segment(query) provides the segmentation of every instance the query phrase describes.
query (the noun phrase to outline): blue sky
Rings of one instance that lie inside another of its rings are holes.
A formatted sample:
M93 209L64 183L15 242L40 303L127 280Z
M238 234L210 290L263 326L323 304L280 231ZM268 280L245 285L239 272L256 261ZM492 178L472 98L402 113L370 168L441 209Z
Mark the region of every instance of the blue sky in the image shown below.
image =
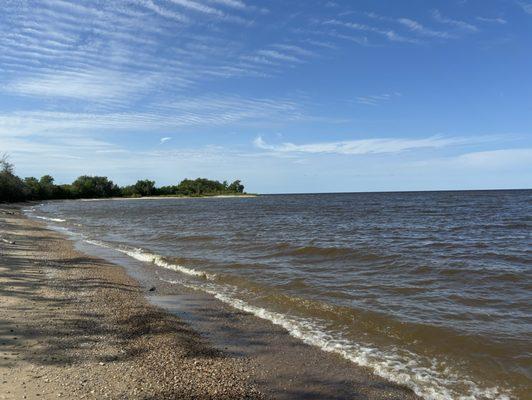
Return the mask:
M58 182L69 182L80 174L107 175L117 183L128 184L139 178L154 178L158 184L172 184L186 177L202 176L219 179L243 179L248 191L268 193L297 192L519 188L532 187L532 0L411 0L407 1L221 0L42 0L38 1L2 0L0 19L0 152L9 152L20 176L39 176L50 172Z

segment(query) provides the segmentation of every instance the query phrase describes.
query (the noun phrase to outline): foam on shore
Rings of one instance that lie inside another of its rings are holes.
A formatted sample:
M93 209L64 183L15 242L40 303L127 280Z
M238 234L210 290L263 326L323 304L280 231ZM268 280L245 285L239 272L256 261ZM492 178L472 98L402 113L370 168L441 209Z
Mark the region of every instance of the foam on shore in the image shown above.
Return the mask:
M497 388L481 388L474 382L453 372L448 367L443 374L434 368L428 368L423 365L437 365L437 360L421 360L421 356L408 352L401 352L397 349L391 349L387 352L374 347L366 346L342 338L341 335L328 333L324 323L317 320L307 319L271 311L264 308L252 305L240 299L234 297L225 290L219 290L197 285L169 281L175 283L206 292L212 295L217 299L237 309L251 314L259 318L267 320L283 328L292 336L311 346L315 346L324 351L338 354L348 360L360 366L370 368L377 375L398 384L408 387L421 397L430 400L467 400L482 399L511 400L510 395L503 393ZM462 395L451 388L457 384L468 389L469 395Z
M90 240L85 240L87 243L112 249L120 252L140 261L154 264L160 267L193 276L206 279L213 279L214 275L202 271L167 262L162 256L148 252L140 248L134 249L128 249L111 246L100 241Z
M47 221L63 223L67 221L65 219L50 217L35 215L36 207L32 207L30 208L21 210L24 214L30 217Z
M236 309L243 311L282 327L292 336L309 345L315 346L326 352L335 353L360 366L370 368L376 375L410 388L419 396L429 400L468 400L481 399L508 400L513 397L496 387L483 388L465 376L454 371L437 360L427 358L398 348L381 349L368 345L357 343L342 337L341 333L329 332L324 321L313 318L304 318L272 311L249 303L238 298L239 288L229 285L216 283L216 275L169 262L164 257L139 248L134 249L117 247L100 241L85 240L87 243L115 250L139 261L149 263L193 277L203 279L199 281L181 281L163 280L168 283L181 285L205 292ZM456 391L457 386L461 388L461 392Z
M34 215L33 217L38 219L47 220L45 221L60 222L66 222L66 220L58 218L53 218L41 216L38 216Z

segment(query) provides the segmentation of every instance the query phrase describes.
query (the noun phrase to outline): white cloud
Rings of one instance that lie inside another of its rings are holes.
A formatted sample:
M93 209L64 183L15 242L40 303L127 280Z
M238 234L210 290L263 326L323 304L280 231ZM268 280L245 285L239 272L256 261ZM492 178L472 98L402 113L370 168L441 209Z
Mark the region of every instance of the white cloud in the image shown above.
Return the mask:
M303 61L297 57L293 55L284 53L274 50L260 50L256 52L260 56L261 56L272 59L282 61L293 62L298 63Z
M208 0L211 2L220 4L224 6L233 8L238 9L246 9L247 7L245 3L239 0Z
M289 52L291 52L296 54L300 56L314 56L317 54L316 53L310 50L303 48L299 46L287 44L276 44L272 46L272 47Z
M171 3L196 11L204 13L209 14L220 16L225 15L221 11L214 8L194 1L188 0L169 0Z
M456 157L455 161L467 167L484 168L493 168L498 169L504 167L527 166L532 168L532 148L521 148L519 149L505 149L467 153Z
M414 20L407 18L401 18L397 21L402 24L408 28L412 31L424 36L437 38L448 39L454 36L449 33L444 31L438 31L427 28L420 23Z
M357 103L366 105L375 106L384 102L387 102L396 97L400 97L401 95L400 93L396 92L392 93L387 93L378 95L374 95L362 96L357 97Z
M479 31L478 27L472 24L468 23L464 21L452 19L447 17L445 17L441 14L439 10L434 10L433 12L433 16L435 20L443 24L446 24L452 26L456 28L473 32L477 32Z
M305 39L304 41L309 44L320 48L330 49L332 50L337 49L337 46L330 42L326 42L318 40L309 39Z
M247 98L236 96L225 96L212 94L207 96L197 97L190 97L177 101L163 101L159 103L153 103L143 111L131 112L106 111L94 112L23 111L0 114L0 135L7 135L28 136L33 134L50 135L70 133L72 134L96 131L100 133L142 131L147 135L152 133L165 134L170 130L185 127L201 127L224 126L230 124L265 124L273 121L286 122L297 120L310 119L302 111L303 102L290 99L278 98Z
M493 18L480 17L476 17L476 19L482 22L491 23L495 23L503 25L507 23L507 20L499 17Z
M160 144L163 144L171 140L173 138L171 137L164 137L160 139Z
M141 5L159 15L163 17L171 19L178 22L188 22L191 20L182 14L172 11L160 6L151 0L137 0L137 3Z
M162 88L181 89L203 81L236 76L267 76L263 65L245 65L233 51L238 51L240 44L220 35L218 26L227 21L244 22L237 13L258 11L239 0L222 0L215 2L228 10L221 11L203 2L192 0L175 0L174 3L148 0L134 0L124 3L112 2L94 3L90 2L72 3L59 0L46 0L45 6L38 2L30 9L7 4L3 12L2 20L9 23L0 25L0 74L3 78L3 89L15 93L39 97L46 101L69 98L113 106L118 97L131 104L140 97ZM193 23L209 23L200 34L193 29ZM159 51L159 46L164 43L164 51Z
M518 2L518 3L523 10L524 11L529 14L532 14L532 3L526 2Z
M218 9L204 4L196 1L188 0L167 0L174 4L190 10L208 15L214 17L222 19L227 21L236 22L247 24L251 24L251 22L246 20L240 16L230 15ZM241 3L235 3L231 2L224 5L229 5L234 8L238 8L242 9L242 7L234 7L236 5L243 4Z
M49 159L58 159L67 158L76 159L91 158L96 154L124 152L124 150L108 142L81 135L70 135L64 136L58 135L44 138L39 136L20 137L0 135L0 148L12 155L16 159L22 159L26 162L41 162L45 163Z
M436 30L425 26L416 20L409 18L399 18L397 19L370 12L364 14L370 18L379 21L397 24L397 23L402 25L411 31L417 34L428 38L445 39L455 39L459 37L457 34L457 30L473 32L477 32L479 30L477 26L467 22L446 17L441 14L439 10L434 10L432 13L433 18L438 22L455 28L452 33L444 30Z
M132 96L137 95L156 88L158 83L156 76L151 77L137 76L105 70L98 69L81 72L70 72L41 74L16 80L6 85L5 90L21 95L34 96L46 98L66 98L88 100L92 102L98 102L115 103L121 100L131 101Z
M276 145L266 143L260 135L252 142L257 148L278 153L294 153L327 154L360 155L371 154L394 153L410 150L426 148L440 148L452 145L467 143L471 140L461 138L446 138L435 136L427 138L418 139L392 138L366 139L345 141L327 142L322 142L306 144L296 144L287 142Z
M394 31L390 29L383 29L363 24L352 22L345 22L333 19L324 22L325 25L342 26L342 27L354 30L373 33L378 34L386 38L391 41L398 42L415 43L419 42L415 39L409 38L398 34ZM334 31L332 35L337 35Z

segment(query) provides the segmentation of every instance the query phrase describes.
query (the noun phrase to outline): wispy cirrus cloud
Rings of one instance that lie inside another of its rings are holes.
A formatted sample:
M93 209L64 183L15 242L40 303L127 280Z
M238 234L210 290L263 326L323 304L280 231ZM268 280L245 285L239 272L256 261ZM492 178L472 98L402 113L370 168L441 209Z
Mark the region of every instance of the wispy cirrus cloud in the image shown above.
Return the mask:
M320 154L362 155L373 154L396 153L411 150L433 148L439 148L471 142L471 139L461 138L447 138L435 136L420 139L398 138L389 138L367 139L299 144L287 142L279 144L270 144L264 141L263 137L259 136L253 142L255 147L277 153L297 153Z
M47 101L71 99L109 109L124 107L155 93L168 93L171 88L175 93L206 82L237 77L268 78L314 57L316 45L304 42L292 43L288 39L283 43L273 43L267 47L249 50L236 41L219 35L226 22L246 22L248 17L254 20L268 11L240 0L169 0L165 1L137 0L100 3L90 2L71 3L61 0L46 0L34 4L32 9L16 6L12 3L6 5L0 31L0 80L6 93L37 98ZM197 25L202 27L201 34L197 30Z
M298 46L291 44L273 44L272 47L279 50L289 52L293 54L296 54L303 57L310 57L315 56L318 54L316 52L309 49Z
M220 4L225 6L234 8L239 9L245 9L249 7L243 1L237 0L209 0L211 3Z
M273 50L259 50L256 54L271 60L285 61L288 62L302 62L302 60L295 56L290 54L279 52L281 51Z
M339 26L353 30L377 34L384 37L389 40L395 42L417 43L418 41L415 39L403 36L391 29L385 29L379 28L365 24L354 22L350 22L342 21L335 19L331 19L323 22L326 25Z
M300 101L283 98L250 98L212 94L211 96L189 97L185 99L154 103L142 110L132 111L101 111L95 112L51 111L14 111L0 114L0 135L13 136L28 136L34 134L53 136L59 133L69 132L75 134L94 131L104 132L117 132L146 131L148 135L155 132L167 132L172 129L223 126L230 124L264 124L273 121L294 121L306 118Z
M444 31L434 30L426 27L420 23L412 19L408 18L401 18L397 20L399 23L404 25L410 30L423 36L435 38L445 39L449 39L455 37L448 32Z
M386 93L378 95L374 95L360 96L356 98L357 103L371 106L375 106L385 102L387 102L394 98L402 96L401 95L401 93L395 92L393 93Z
M223 12L217 9L204 4L203 3L189 0L168 0L172 3L185 8L203 13L213 15L220 16L224 16Z
M503 149L479 151L467 152L462 154L445 157L441 157L434 159L426 159L413 162L413 167L424 168L451 168L465 170L478 169L490 171L500 171L509 168L509 169L518 167L527 170L532 169L532 148L503 148Z
M409 28L409 32L405 34L391 27L332 19L323 22L324 32L312 32L314 27L299 30L307 34L255 46L244 46L241 39L220 36L227 23L255 21L267 11L244 0L136 0L109 2L44 0L32 3L32 7L17 7L14 2L5 5L0 33L0 82L5 92L11 95L29 96L53 103L66 99L75 99L80 107L99 107L106 110L120 110L146 98L159 101L162 93L175 95L208 82L245 77L270 78L319 58L326 52L338 51L345 43L339 44L339 40L366 46L371 44L371 34L395 43L420 43L424 37L446 37L446 33L439 33L411 20L398 25ZM378 21L397 24L396 20L371 14Z
M452 18L445 16L438 10L432 10L432 19L438 23L447 26L447 29L437 29L427 26L425 21L424 23L409 17L394 18L385 16L372 12L365 13L365 15L373 20L396 25L398 24L404 26L403 27L419 37L427 39L436 39L440 40L457 39L465 32L478 32L479 28L475 25L471 23L454 18Z
M35 158L46 154L47 158L68 159L79 159L96 154L102 154L120 152L125 151L120 147L105 141L81 135L67 134L69 135L57 135L44 137L20 137L5 135L0 135L0 147L17 158L23 157L27 159Z
M518 4L522 9L525 13L530 14L532 15L532 4L531 2L519 1L515 4Z
M242 23L247 24L251 24L252 22L247 20L243 17L229 14L217 8L208 5L201 2L190 0L169 0L171 3L189 10L205 14L209 16L222 19L228 21ZM238 4L244 4L242 3L233 3L220 3L223 5L233 7ZM240 9L244 9L246 7L240 7Z
M11 81L3 89L14 94L44 98L57 98L62 99L66 98L90 101L94 104L104 103L108 105L118 106L124 104L130 103L133 97L154 90L161 85L160 77L155 74L147 75L114 71L102 69L92 69L94 70L64 72L60 73L54 72L36 74ZM181 81L181 85L185 86L186 81Z
M455 38L455 36L446 31L437 30L427 27L421 23L411 18L404 17L400 18L394 18L381 15L373 12L370 12L365 14L365 15L373 20L379 21L382 23L386 23L395 25L399 25L418 36L426 39L430 38L437 39L448 39ZM412 39L412 43L421 43L421 40L416 39Z
M463 30L473 32L478 32L479 28L473 24L460 20L454 19L447 17L443 16L439 10L434 10L432 14L434 19L440 23L444 24Z
M162 17L167 18L174 21L182 23L186 23L190 21L190 19L181 13L173 11L163 7L151 0L136 0L139 5L156 14Z
M532 161L532 148L521 148L517 149L502 149L486 151L480 151L463 154L455 158L458 162L468 166L479 167L499 168L501 167L517 165L527 165L528 167L532 166L531 159Z
M270 72L272 73L276 73L284 66L292 66L308 62L313 57L317 56L317 53L311 48L305 47L301 44L298 45L290 43L274 43L267 48L259 49L250 54L245 54L240 57L241 60L255 66L259 65L271 67Z
M503 18L499 17L489 18L477 16L476 19L479 21L487 23L493 23L500 24L502 25L507 24L507 20Z

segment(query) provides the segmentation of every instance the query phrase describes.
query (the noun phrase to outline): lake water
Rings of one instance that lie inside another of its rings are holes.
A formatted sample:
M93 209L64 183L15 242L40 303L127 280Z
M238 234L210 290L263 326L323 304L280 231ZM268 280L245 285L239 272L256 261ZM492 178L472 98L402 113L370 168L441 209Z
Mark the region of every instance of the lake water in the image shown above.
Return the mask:
M324 350L338 353L355 363L370 367L379 375L409 386L425 398L442 399L473 398L527 398L531 387L532 287L532 252L531 247L532 191L487 191L479 192L370 193L360 194L268 195L251 198L228 198L81 201L48 202L27 212L79 234L88 242L110 248L173 273L167 282L190 287L207 292L232 305L283 326L293 335Z

